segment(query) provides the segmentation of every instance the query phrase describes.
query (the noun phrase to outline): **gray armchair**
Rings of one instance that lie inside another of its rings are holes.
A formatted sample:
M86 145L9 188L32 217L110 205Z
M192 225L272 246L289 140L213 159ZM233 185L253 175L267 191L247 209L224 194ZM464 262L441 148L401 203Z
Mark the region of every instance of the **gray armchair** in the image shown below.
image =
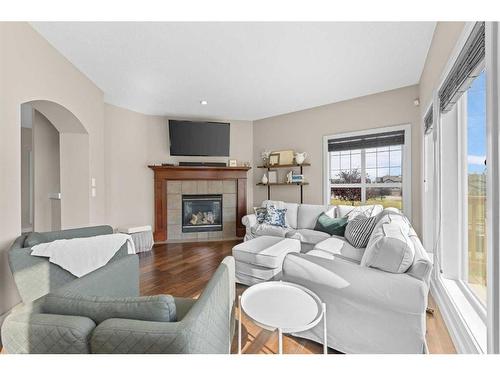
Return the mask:
M121 311L120 318L107 318L101 322L99 318L86 316L53 314L48 312L57 310L61 311L61 306L53 306L54 299L49 296L43 297L12 312L6 319L2 328L2 342L7 353L100 353L104 354L125 353L205 353L229 353L234 331L234 302L235 298L234 259L226 256L200 297L196 300L174 297L176 319L172 322L144 320L144 314L139 321L136 313L131 320L124 317L128 312ZM88 311L82 304L78 304L79 312Z
M31 256L31 248L25 245L27 235L22 235L16 239L8 252L9 263L17 288L24 303L33 301L49 293L75 291L81 294L97 296L130 297L139 295L139 263L137 255L129 255L125 244L105 266L82 277L78 278L57 265L50 263L47 258ZM94 236L114 233L111 226L97 226L41 233L45 243L59 239L68 239Z

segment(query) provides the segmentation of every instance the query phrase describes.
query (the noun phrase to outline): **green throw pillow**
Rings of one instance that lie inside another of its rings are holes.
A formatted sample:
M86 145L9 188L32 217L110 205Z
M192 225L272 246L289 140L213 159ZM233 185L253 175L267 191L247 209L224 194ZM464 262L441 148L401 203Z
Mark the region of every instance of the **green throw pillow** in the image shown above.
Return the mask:
M348 220L346 217L340 218L332 218L323 212L318 218L315 226L314 230L324 232L331 235L344 236L345 230Z

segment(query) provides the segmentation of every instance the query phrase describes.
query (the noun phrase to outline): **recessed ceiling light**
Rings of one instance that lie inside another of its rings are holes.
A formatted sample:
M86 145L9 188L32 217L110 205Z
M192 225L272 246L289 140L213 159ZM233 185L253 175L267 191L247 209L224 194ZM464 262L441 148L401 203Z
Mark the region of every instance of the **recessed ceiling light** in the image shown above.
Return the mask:
M202 105L207 105L208 103L209 102L205 100L201 100L200 103Z

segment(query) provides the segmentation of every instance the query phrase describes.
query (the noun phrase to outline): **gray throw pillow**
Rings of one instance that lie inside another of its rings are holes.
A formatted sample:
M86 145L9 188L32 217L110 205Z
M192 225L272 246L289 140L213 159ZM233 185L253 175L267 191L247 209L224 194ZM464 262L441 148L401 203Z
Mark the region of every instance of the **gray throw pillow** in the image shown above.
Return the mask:
M357 248L365 248L368 243L373 230L379 219L379 216L367 217L363 214L360 214L351 221L349 221L345 229L345 237L348 242L353 246Z
M97 324L111 318L118 318L148 321L167 322L171 322L176 321L176 307L173 297L169 295L164 295L137 297L104 297L82 296L68 293L63 295L49 294L45 296L42 305L42 309L45 313L63 315L83 316L91 319Z
M24 241L24 247L26 248L30 248L36 245L43 243L48 242L46 237L41 233L37 232L32 232L27 235L27 236Z

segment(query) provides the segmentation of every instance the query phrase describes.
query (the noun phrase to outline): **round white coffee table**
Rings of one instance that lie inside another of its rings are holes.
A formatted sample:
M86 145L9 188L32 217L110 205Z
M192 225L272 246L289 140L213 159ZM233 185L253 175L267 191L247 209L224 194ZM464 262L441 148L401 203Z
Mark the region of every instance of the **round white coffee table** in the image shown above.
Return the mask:
M257 284L252 286L245 290L239 298L238 346L238 353L241 354L242 339L241 334L242 310L254 322L259 326L270 331L278 330L279 340L279 354L282 354L283 348L282 337L283 333L292 333L305 331L317 325L323 317L323 333L324 337L323 348L324 354L327 354L326 306L315 293L304 287L293 283L278 281L271 281Z

